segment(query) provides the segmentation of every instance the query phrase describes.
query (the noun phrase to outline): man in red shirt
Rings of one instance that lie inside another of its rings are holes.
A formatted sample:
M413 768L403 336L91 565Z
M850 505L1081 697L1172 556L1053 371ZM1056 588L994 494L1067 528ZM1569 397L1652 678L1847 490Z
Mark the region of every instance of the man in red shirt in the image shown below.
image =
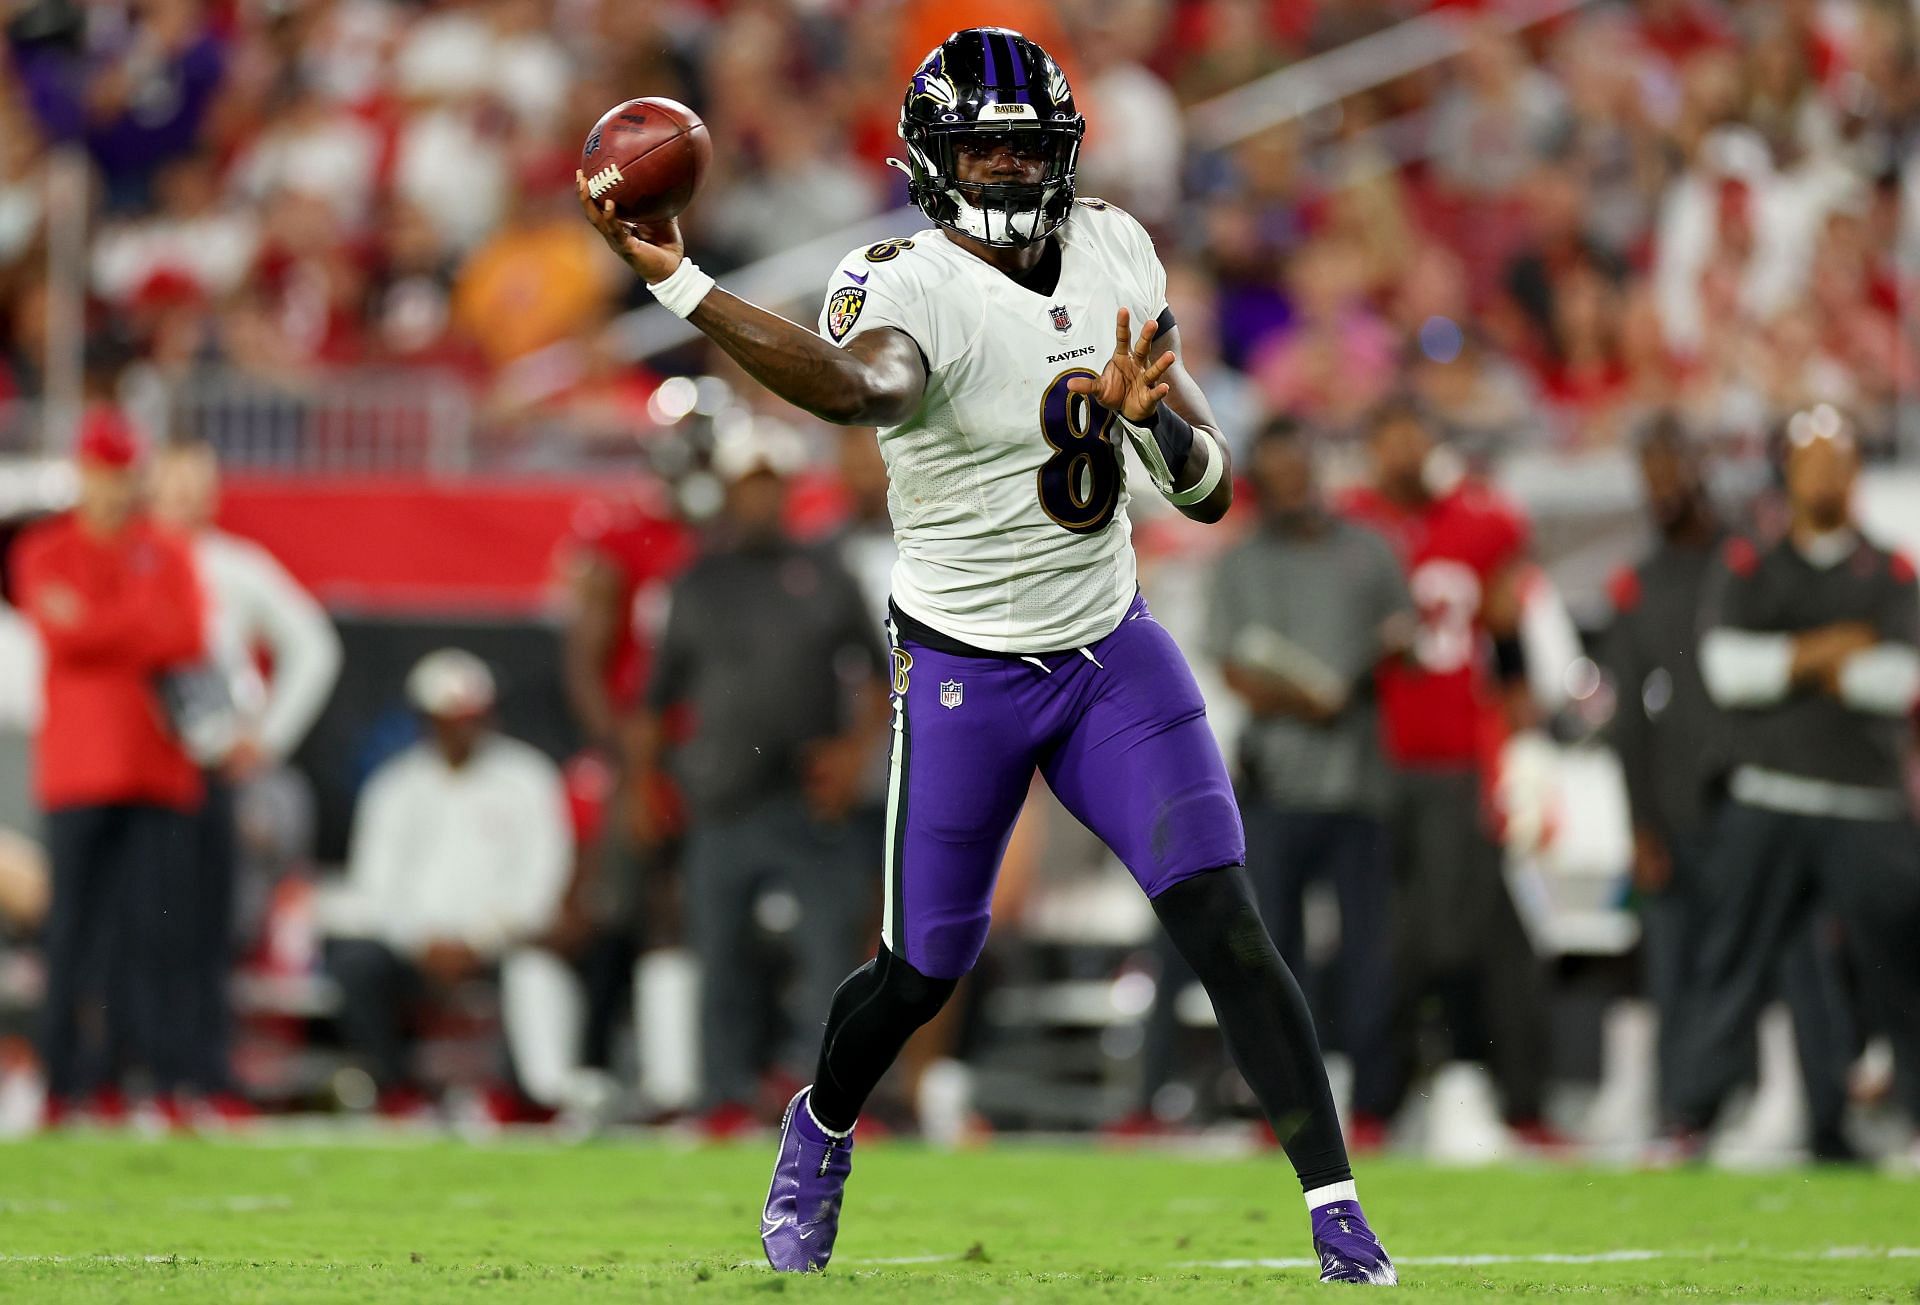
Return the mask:
M203 651L201 600L187 550L136 513L138 443L122 417L103 408L87 415L78 446L79 498L74 511L34 527L19 540L13 558L15 593L45 645L45 708L37 749L37 797L43 809L53 870L53 895L44 935L48 976L40 1047L48 1080L49 1120L56 1120L83 1092L105 1086L105 1072L138 1064L165 1109L185 1072L186 1041L170 1032L188 997L191 943L185 901L194 864L190 813L201 799L201 775L171 731L158 688L160 676L200 661ZM84 1029L104 1027L109 1046L83 1046ZM84 1015L105 1005L104 1024Z
M653 641L664 615L669 586L694 555L692 532L671 515L669 505L650 501L662 497L649 487L647 492L582 505L565 551L574 606L565 641L566 686L570 704L591 743L611 753L619 752L621 730L631 719L650 672Z
M566 767L581 852L554 943L573 959L588 993L588 1011L584 1053L587 1065L604 1068L609 1060L613 1028L628 1002L635 957L643 945L660 946L670 941L660 924L672 892L658 848L673 835L678 796L663 782L641 787L628 760L636 743L639 697L651 671L654 644L666 611L669 586L693 556L693 534L672 512L667 496L650 481L627 494L582 505L564 552L572 603L564 643L564 676L569 703L590 747Z
M1410 655L1383 664L1378 679L1386 751L1396 773L1389 819L1398 867L1396 974L1401 988L1402 1053L1410 1053L1420 1003L1437 997L1458 1059L1485 1061L1500 1087L1507 1120L1525 1140L1546 1137L1540 1123L1547 1065L1547 1014L1539 966L1505 883L1502 853L1489 831L1483 762L1506 724L1503 715L1524 693L1524 666L1517 640L1528 532L1522 517L1487 486L1471 478L1441 492L1429 484L1434 439L1425 416L1410 404L1390 403L1375 415L1369 446L1373 483L1348 496L1347 512L1382 532L1402 558L1420 623Z

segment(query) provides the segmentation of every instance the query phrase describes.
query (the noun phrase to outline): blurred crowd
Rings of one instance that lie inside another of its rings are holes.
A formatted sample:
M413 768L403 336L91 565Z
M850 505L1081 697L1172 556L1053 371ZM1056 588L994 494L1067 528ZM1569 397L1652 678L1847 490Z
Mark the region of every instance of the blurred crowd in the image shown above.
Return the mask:
M1475 448L1617 442L1645 412L1672 406L1700 433L1752 447L1779 414L1820 399L1849 405L1875 448L1891 437L1896 400L1915 386L1914 275L1920 231L1920 82L1912 7L1897 0L1641 0L1587 5L1510 35L1495 8L1452 10L1470 34L1463 54L1357 91L1329 108L1255 132L1187 113L1210 97L1413 15L1409 0L1137 0L1014 5L688 0L630 6L586 0L158 0L97 4L42 0L13 6L0 74L0 399L40 392L48 321L46 239L50 223L86 223L86 320L96 355L141 361L164 380L225 368L284 389L312 389L343 368L430 365L472 389L483 430L557 424L581 447L623 447L663 416L647 403L658 376L624 356L607 323L643 297L576 219L569 185L586 128L610 105L634 93L678 96L704 115L714 138L714 173L685 221L690 245L719 273L903 202L893 129L906 70L955 24L1006 18L1061 55L1091 122L1080 189L1130 208L1161 237L1189 352L1239 431L1278 411L1342 429L1404 381ZM84 209L53 211L48 160L72 145L92 164ZM648 362L660 374L701 363L697 353Z

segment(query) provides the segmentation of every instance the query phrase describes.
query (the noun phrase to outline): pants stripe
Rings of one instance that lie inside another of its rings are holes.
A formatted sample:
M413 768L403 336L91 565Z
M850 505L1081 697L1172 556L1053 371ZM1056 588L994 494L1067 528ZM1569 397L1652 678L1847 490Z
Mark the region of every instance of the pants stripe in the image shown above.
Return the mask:
M911 743L905 682L895 682L893 731L888 792L882 938L895 955L905 955L904 895L902 865L907 828ZM898 648L897 637L890 621L888 627Z

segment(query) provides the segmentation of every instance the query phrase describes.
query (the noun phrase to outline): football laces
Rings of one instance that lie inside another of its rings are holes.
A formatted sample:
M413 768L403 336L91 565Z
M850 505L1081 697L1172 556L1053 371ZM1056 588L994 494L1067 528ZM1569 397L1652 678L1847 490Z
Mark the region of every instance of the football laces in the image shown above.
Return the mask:
M597 200L623 181L623 177L617 165L610 163L590 177L587 182L588 197Z

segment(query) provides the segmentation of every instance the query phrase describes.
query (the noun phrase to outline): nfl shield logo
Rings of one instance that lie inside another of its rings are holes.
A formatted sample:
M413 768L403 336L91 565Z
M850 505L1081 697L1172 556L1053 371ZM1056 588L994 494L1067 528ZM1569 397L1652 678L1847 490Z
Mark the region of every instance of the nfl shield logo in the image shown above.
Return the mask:
M963 700L963 686L961 682L953 680L940 682L940 702L943 707L949 709L954 709L960 706Z
M1054 328L1057 332L1066 333L1071 330L1072 324L1066 305L1053 305L1049 310L1050 319Z

